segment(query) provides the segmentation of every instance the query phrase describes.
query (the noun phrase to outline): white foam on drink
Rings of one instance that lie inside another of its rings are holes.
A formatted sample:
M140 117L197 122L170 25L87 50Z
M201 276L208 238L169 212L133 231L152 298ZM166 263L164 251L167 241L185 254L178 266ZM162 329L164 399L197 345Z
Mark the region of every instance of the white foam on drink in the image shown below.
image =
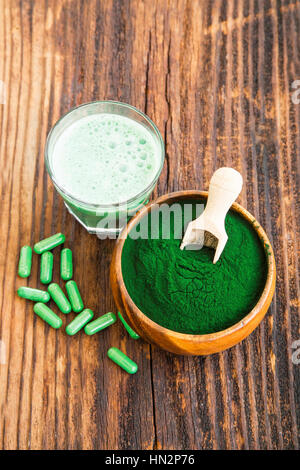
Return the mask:
M158 171L160 164L160 148L149 131L142 125L126 117L112 114L94 114L80 119L68 127L58 138L53 149L52 166L55 178L60 186L76 198L87 203L102 204L112 204L127 200L135 196L150 185Z

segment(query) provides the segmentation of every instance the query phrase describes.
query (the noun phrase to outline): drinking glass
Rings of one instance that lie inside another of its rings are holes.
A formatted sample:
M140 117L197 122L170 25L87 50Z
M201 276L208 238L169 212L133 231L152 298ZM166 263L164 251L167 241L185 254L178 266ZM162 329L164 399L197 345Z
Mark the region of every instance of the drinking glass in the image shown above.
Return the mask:
M148 116L134 107L128 104L114 101L96 101L81 105L71 110L59 119L48 134L45 150L45 164L49 175L57 191L61 195L68 210L76 219L80 223L84 226L89 233L97 234L99 238L116 238L131 216L135 214L142 206L147 203L152 192L161 173L163 167L165 154L163 141L158 129ZM152 136L156 144L159 163L158 169L151 182L140 192L130 199L119 202L115 204L93 204L77 198L70 192L64 189L62 185L58 183L53 166L53 160L54 148L58 138L73 123L86 116L101 113L124 116L144 126Z

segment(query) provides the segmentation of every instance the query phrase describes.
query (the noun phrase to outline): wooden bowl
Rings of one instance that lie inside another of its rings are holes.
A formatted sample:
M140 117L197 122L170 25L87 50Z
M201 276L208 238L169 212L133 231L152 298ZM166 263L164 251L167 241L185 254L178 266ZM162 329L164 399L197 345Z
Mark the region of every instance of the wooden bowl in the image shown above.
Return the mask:
M258 325L262 320L268 309L274 293L276 272L274 254L268 237L258 222L252 223L255 219L250 213L237 203L232 204L231 209L239 213L254 227L265 248L268 269L265 287L255 307L240 321L229 328L215 333L198 335L179 333L161 326L150 319L136 306L128 293L123 280L121 264L122 251L126 237L135 224L139 223L144 216L148 213L154 204L174 203L180 200L207 198L207 192L193 191L181 191L164 195L146 206L131 219L120 235L115 246L111 263L110 278L113 295L118 309L133 329L145 340L173 353L189 355L207 355L222 351L233 346L248 336Z

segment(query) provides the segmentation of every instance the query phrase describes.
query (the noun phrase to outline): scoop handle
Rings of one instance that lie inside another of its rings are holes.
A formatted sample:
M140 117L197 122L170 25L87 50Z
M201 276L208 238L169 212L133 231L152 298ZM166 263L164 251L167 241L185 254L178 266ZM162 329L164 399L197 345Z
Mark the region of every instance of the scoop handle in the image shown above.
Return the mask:
M216 224L224 223L227 212L240 193L243 185L243 179L240 173L235 169L227 167L222 167L215 171L210 181L208 199L205 211L205 216Z

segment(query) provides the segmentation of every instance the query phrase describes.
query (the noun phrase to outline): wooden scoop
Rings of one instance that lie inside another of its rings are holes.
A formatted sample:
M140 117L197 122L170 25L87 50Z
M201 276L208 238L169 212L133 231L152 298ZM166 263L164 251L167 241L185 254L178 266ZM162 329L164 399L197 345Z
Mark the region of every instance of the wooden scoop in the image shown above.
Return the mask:
M213 263L215 264L219 259L227 242L228 237L225 228L225 217L232 204L241 192L243 181L241 174L232 168L222 167L217 170L213 175L210 182L207 204L203 213L196 219L189 223L181 244L180 249L187 247L194 250L201 249L204 245L212 247L216 249Z

